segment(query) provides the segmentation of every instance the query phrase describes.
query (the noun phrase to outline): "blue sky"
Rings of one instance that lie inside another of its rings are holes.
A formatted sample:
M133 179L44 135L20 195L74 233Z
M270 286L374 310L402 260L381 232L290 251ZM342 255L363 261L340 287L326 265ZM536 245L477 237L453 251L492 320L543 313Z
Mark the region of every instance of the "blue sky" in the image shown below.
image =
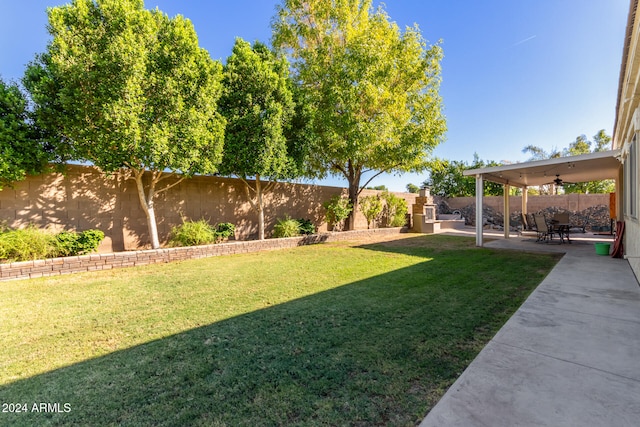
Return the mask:
M444 53L441 90L448 124L447 140L433 153L440 158L470 162L475 152L484 160L520 162L529 158L521 149L530 143L549 150L566 148L581 133L591 138L600 128L612 133L620 65L629 0L386 0L386 9L391 19L403 27L417 23L430 44L441 40ZM146 8L157 7L172 17L179 13L193 21L201 44L213 58L224 61L230 53L236 36L252 41L268 42L271 34L270 23L279 0L145 0ZM46 7L67 3L54 0L34 0L22 1L0 0L0 76L5 80L20 80L26 65L36 53L44 51L49 38L46 28ZM402 191L407 183L421 184L427 174L405 174L401 176L380 176L371 185L385 184L394 191ZM347 185L342 179L330 179L318 183L340 186Z

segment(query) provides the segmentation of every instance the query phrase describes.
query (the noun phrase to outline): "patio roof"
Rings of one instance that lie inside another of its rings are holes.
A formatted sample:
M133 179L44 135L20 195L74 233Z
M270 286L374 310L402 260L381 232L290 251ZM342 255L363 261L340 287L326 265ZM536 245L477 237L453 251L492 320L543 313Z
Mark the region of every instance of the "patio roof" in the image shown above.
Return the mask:
M494 167L483 168L464 171L464 175L469 176L482 175L485 180L517 187L537 186L552 183L557 174L565 182L586 182L617 178L620 165L619 158L621 154L621 150L608 151L591 153L582 155L562 157L545 160L526 162Z

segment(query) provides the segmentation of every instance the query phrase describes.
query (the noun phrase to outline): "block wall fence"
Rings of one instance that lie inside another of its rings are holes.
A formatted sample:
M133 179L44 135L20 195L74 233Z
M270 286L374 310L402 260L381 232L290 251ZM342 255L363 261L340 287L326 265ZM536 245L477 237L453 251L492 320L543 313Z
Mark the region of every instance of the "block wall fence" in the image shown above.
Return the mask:
M609 206L610 199L610 195L608 194L577 194L528 196L527 201L527 209L529 213L540 211L550 207L556 207L562 210L573 212L579 212L595 206ZM457 197L444 199L448 205L452 210L459 209L469 206L475 206L475 197ZM485 196L483 199L483 205L500 212L504 212L504 198L501 196ZM509 196L510 212L520 212L522 209L522 196Z
M135 182L122 175L105 176L94 167L77 165L67 165L65 173L53 173L29 177L23 181L15 183L14 188L5 188L0 191L0 223L13 228L23 227L30 224L60 230L64 229L81 231L94 228L102 230L106 236L97 252L102 253L149 249L146 219L138 198ZM199 176L183 181L165 192L160 193L154 201L160 242L165 244L172 227L180 224L185 220L206 220L213 224L221 222L231 222L236 226L235 240L250 240L257 237L257 213L251 208L242 180L209 176ZM272 190L264 195L266 236L270 235L277 220L286 216L309 219L315 224L319 232L326 232L325 211L321 204L337 194L348 194L344 188L305 184L277 183ZM366 218L358 211L356 218L356 229L367 229ZM394 193L406 200L410 207L414 202L416 195L408 193ZM363 190L362 196L381 193L374 190Z

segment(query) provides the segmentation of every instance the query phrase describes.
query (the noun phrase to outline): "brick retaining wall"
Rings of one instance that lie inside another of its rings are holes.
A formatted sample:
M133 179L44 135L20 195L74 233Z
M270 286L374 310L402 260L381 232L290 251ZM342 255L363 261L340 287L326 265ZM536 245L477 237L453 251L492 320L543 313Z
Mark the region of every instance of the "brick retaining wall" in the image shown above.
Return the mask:
M104 270L145 265L191 259L289 248L326 242L356 240L380 236L391 236L406 232L406 228L387 228L385 229L357 230L351 231L323 233L308 236L274 239L247 241L239 241L208 245L189 247L182 247L135 251L95 254L0 264L0 281L44 277L81 272Z

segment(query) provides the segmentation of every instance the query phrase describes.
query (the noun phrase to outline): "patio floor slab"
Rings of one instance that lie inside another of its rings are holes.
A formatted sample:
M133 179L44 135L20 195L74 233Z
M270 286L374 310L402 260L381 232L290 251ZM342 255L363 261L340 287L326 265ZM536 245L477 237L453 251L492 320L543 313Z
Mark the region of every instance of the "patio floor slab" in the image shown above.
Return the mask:
M516 250L546 250L566 252L558 264L451 387L420 425L424 427L437 426L637 426L640 418L640 289L638 282L626 261L595 254L594 244L587 239L564 245L537 244L518 237L487 242L484 246Z

